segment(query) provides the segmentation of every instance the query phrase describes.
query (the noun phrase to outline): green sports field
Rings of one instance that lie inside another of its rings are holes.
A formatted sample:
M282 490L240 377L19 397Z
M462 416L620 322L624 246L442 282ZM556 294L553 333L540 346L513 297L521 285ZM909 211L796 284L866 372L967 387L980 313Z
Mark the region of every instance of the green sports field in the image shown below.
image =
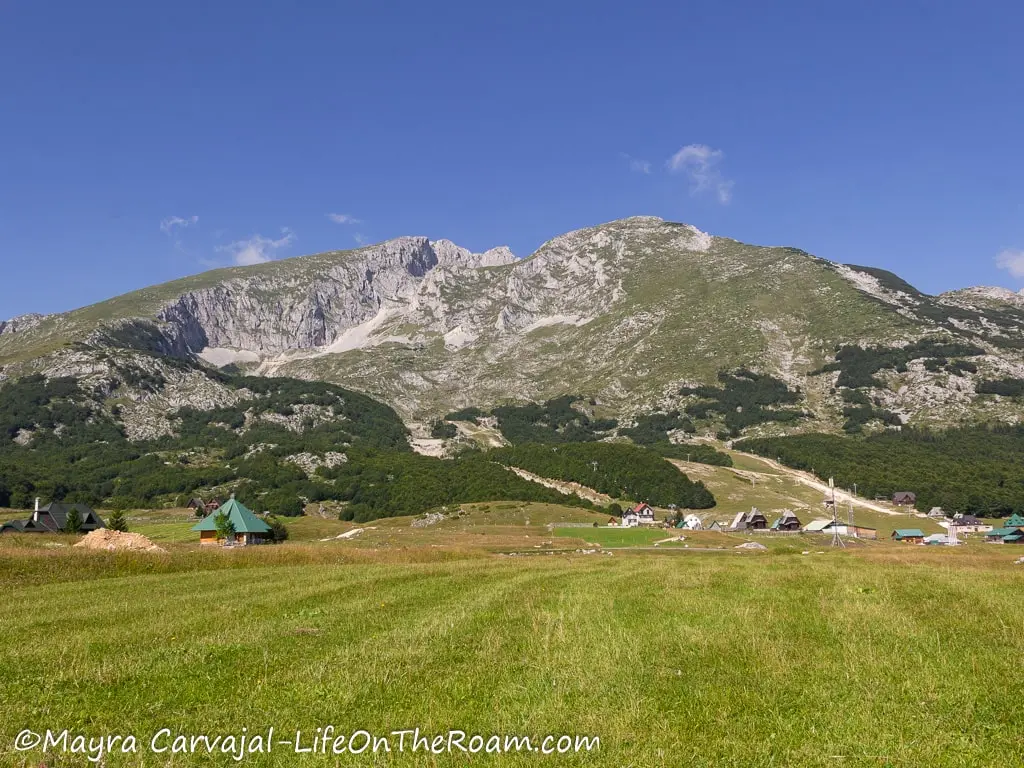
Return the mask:
M158 730L209 735L301 730L309 737L319 725L384 734L399 729L534 736L570 734L601 737L598 751L576 754L435 755L407 752L333 756L296 755L286 747L246 757L243 765L915 766L1011 766L1023 760L1020 664L1024 654L1024 568L1012 564L1010 547L966 548L958 552L893 547L820 554L540 554L514 557L449 550L376 550L290 544L247 552L172 551L166 555L1 549L0 765L49 767L93 764L82 757L12 751L15 737L23 729L136 735L138 752L104 756L106 766L232 765L233 758L149 753L149 737Z

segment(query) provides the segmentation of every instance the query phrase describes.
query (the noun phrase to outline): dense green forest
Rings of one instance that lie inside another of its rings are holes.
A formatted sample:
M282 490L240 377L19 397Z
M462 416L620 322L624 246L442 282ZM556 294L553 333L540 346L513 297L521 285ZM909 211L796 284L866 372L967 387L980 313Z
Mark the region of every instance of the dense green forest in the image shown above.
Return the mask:
M784 464L798 469L812 471L821 478L832 476L839 486L850 488L855 482L860 493L868 497L889 497L899 489L917 493L917 508L923 512L937 505L950 512L967 512L994 518L1024 511L1024 427L979 427L935 432L907 429L897 432L886 432L862 439L816 434L766 439L750 439L739 442L737 448L781 460Z
M688 433L696 432L693 422L688 418L681 416L680 412L675 410L667 413L659 412L641 415L637 419L634 427L619 429L619 434L628 437L638 444L646 445L668 441L668 432L678 430Z
M589 507L590 503L525 480L475 452L450 461L416 455L409 448L404 425L392 409L368 397L333 385L282 378L223 377L222 383L251 394L233 406L202 410L184 407L173 414L177 433L146 441L130 441L104 404L104 394L85 390L73 379L47 379L36 375L0 387L0 506L29 507L35 497L123 509L171 503L214 488L229 488L252 509L286 515L302 514L303 501L348 501L344 514L348 519L367 520L384 516L414 514L445 504L502 499L553 502ZM321 455L345 450L349 461L333 469L322 468L310 476L285 457L305 452ZM159 375L125 370L134 377L132 386L163 387ZM261 417L265 414L300 419L300 432Z
M295 453L337 451L349 446L403 452L410 451L403 422L392 409L368 397L330 384L276 378L222 377L225 384L253 394L233 406L202 411L184 407L173 415L178 424L177 433L148 441L129 441L109 410L103 408L104 394L85 390L75 379L33 376L0 386L0 506L29 507L34 497L124 508L149 506L194 491L230 484L258 507L293 514L300 512L299 495L313 501L330 498L332 489L282 459ZM259 417L265 413L295 417L297 407L306 405L320 407L303 420L301 433ZM138 371L139 379L156 387L157 375Z
M476 421L485 416L493 416L497 421L498 428L506 439L513 444L528 443L557 443L594 441L606 436L618 425L615 419L593 419L573 404L585 401L583 397L567 395L538 404L534 403L511 406L500 406L487 413L477 408L468 408L450 413L445 417L445 421Z
M700 443L673 443L666 441L653 442L644 446L666 458L671 458L712 465L730 467L734 465L731 456L708 445Z
M785 382L766 374L758 374L745 369L734 372L720 372L717 377L722 386L683 387L679 394L700 398L697 402L688 405L685 409L686 414L695 419L723 418L729 436L737 437L742 429L758 424L770 422L793 422L803 417L802 411L777 406L799 403L800 399L800 390L790 390Z
M702 483L692 481L665 460L656 451L623 443L591 442L559 445L526 444L494 450L486 454L488 459L552 479L575 482L615 498L636 501L645 501L653 505L700 509L715 506L715 499Z
M382 517L418 514L428 509L451 504L499 500L512 500L556 503L592 508L592 504L574 495L570 496L522 478L491 459L490 455L470 453L451 460L442 460L413 453L372 452L354 454L349 462L332 469L319 469L318 474L331 482L331 498L349 502L341 513L342 519L362 522Z
M433 424L432 435L436 437L451 437L454 427L450 421L470 421L478 423L479 419L486 416L494 416L503 435L512 445L535 444L547 444L551 445L598 441L611 436L618 425L616 419L593 419L573 404L584 402L584 397L564 396L539 404L499 407L488 413L478 408L467 408L447 414L445 421ZM663 456L673 458L685 458L689 456L692 461L722 466L732 466L732 460L728 455L701 444L673 444L669 438L669 431L695 432L693 421L678 411L641 414L633 427L618 427L618 435L630 438L634 443L652 448Z

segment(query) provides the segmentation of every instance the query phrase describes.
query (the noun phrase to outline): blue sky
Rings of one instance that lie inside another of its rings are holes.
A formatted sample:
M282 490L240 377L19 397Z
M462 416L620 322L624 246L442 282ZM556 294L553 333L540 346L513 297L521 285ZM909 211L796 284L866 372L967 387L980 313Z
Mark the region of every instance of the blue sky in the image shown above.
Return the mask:
M650 213L750 242L793 245L833 260L888 267L930 293L972 284L1024 285L1024 6L1013 2L873 2L477 3L130 2L0 2L0 316L64 310L216 265L316 252L413 233L447 238L476 250L506 244L522 256L560 232L630 215Z

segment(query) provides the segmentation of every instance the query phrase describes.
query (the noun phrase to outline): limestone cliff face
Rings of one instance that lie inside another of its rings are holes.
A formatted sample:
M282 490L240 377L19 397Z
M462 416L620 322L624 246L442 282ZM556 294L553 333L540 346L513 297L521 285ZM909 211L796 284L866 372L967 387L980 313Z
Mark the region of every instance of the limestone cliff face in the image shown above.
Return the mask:
M198 352L207 347L227 347L269 353L315 348L331 344L341 333L374 317L385 303L410 299L425 275L438 264L438 255L426 238L406 237L357 251L354 257L304 266L302 276L287 271L229 278L212 286L184 293L157 313L157 318L170 326L171 332L182 337L191 351Z
M792 248L747 245L653 217L633 217L557 236L520 261L506 247L475 253L448 241L407 236L372 246L208 272L131 293L81 310L47 317L28 316L0 323L0 379L28 370L69 371L102 364L102 350L111 348L179 357L198 356L218 367L233 361L254 373L327 380L367 392L413 417L433 417L458 407L573 394L592 396L617 413L678 407L680 386L715 382L718 372L742 366L777 376L806 393L808 408L840 423L843 403L834 388L835 375L813 375L844 344L899 346L935 333L984 346L978 372L958 377L914 366L872 396L915 421L946 423L974 418L1018 419L1018 406L974 399L975 380L983 377L1024 376L1024 298L998 289L971 289L931 298L885 270L836 264Z

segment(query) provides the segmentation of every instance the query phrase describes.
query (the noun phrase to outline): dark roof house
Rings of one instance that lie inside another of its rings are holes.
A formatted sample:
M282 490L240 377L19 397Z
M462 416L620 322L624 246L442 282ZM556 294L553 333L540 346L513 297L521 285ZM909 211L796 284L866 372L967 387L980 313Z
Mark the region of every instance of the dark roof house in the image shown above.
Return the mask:
M793 511L787 509L782 512L780 517L774 521L771 527L772 530L789 531L800 530L802 526L801 522Z
M892 503L899 506L908 505L914 505L916 502L916 493L909 491L898 491L893 494Z
M98 514L85 504L75 503L52 502L41 507L37 505L30 518L23 520L11 521L0 527L0 532L5 530L17 532L46 532L53 533L65 531L69 512L74 508L79 513L80 523L79 532L86 533L101 528L105 528L105 524Z
M743 530L763 530L768 528L767 518L756 507L752 507L750 512L738 512L729 528L730 531Z

